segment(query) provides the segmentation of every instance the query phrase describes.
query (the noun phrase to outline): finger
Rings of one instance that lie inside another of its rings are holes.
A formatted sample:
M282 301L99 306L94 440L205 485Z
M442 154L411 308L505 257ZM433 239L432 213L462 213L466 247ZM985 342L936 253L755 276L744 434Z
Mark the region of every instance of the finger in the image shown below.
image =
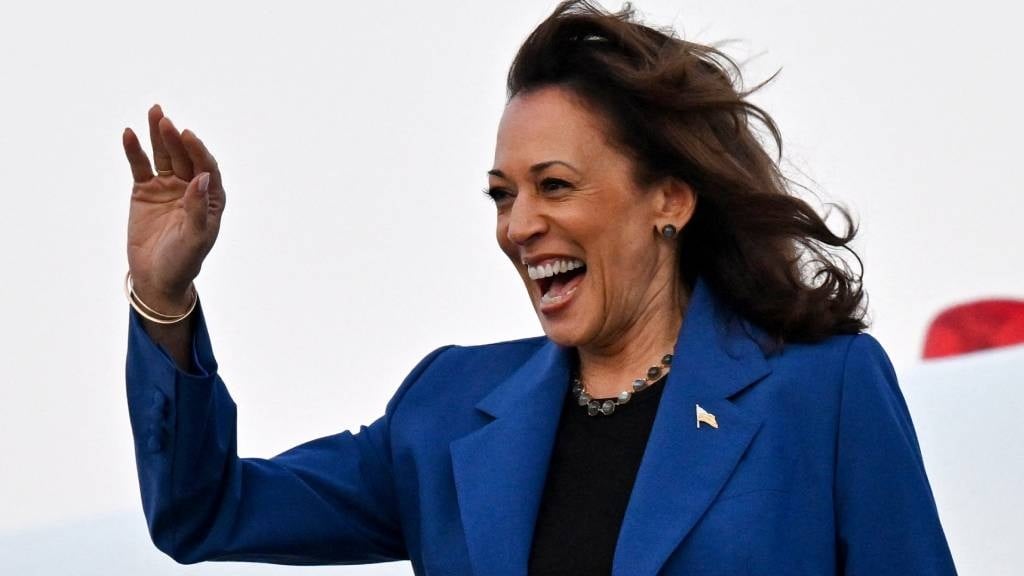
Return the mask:
M135 182L140 183L145 182L153 178L152 168L149 160L139 141L137 136L130 128L126 128L123 133L122 141L126 156L130 165L133 176Z
M193 229L200 233L205 232L208 224L209 204L209 193L208 195L210 174L206 172L202 172L192 179L186 189L184 200L184 207L187 215L187 219Z
M184 180L188 181L193 178L193 168L192 163L182 142L180 134L169 118L163 117L159 122L159 130L168 154L170 156L172 167L175 176Z
M216 160L201 140L190 130L187 129L181 132L181 140L188 154L193 166L193 169L198 172L204 171L210 173L212 181L219 186L220 182L220 174L218 165Z
M160 106L156 104L150 108L148 113L149 129L154 163L155 167L158 172L169 171L173 169L171 159L168 153L159 129L159 124L164 115Z
M192 159L195 170L208 172L210 177L208 197L210 206L213 212L217 213L223 210L226 204L226 199L218 163L203 142L191 130L185 130L182 134L182 140Z

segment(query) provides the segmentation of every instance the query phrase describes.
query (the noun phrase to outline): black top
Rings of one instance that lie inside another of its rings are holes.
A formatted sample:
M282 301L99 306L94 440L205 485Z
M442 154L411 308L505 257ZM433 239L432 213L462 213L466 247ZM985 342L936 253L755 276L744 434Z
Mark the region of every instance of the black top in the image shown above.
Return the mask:
M617 407L611 415L588 416L586 407L579 406L570 389L564 403L540 509L535 527L528 571L531 576L610 575L616 543L634 482L655 416L665 380L664 375L658 382L636 394L625 404Z

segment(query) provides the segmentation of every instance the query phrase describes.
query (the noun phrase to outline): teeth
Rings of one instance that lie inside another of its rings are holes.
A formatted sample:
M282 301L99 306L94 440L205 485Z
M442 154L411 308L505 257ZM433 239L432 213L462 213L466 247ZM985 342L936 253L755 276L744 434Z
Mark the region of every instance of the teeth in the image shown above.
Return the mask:
M536 280L550 277L557 274L562 273L580 268L584 266L584 261L577 259L559 259L554 261L547 261L544 265L536 266L528 266L528 275L531 279Z

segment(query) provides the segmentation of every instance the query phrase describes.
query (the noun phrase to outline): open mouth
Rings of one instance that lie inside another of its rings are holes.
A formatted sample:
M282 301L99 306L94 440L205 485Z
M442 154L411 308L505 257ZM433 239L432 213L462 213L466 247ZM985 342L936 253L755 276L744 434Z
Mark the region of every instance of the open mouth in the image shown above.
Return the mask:
M528 266L529 277L537 282L541 296L540 301L542 305L553 305L565 300L574 293L586 273L586 265L582 260L569 258L546 260L538 266Z

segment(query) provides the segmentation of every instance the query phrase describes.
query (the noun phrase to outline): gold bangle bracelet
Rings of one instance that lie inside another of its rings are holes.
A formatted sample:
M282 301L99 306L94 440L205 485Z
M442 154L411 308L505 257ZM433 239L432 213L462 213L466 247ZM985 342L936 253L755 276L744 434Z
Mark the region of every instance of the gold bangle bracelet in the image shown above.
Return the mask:
M179 315L169 315L158 312L144 303L139 296L135 293L133 284L129 270L126 274L125 281L125 290L126 296L131 306L144 318L152 322L165 325L178 323L187 317L193 312L198 301L198 294L194 284L191 285L193 297L190 305L187 311ZM159 316L163 318L154 317L153 315Z
M166 319L179 320L187 316L192 311L190 310L180 315L168 315L157 311L144 303L141 299L134 291L133 281L130 276L130 271L126 274L127 292L140 305L152 314ZM194 285L190 287L194 290Z

